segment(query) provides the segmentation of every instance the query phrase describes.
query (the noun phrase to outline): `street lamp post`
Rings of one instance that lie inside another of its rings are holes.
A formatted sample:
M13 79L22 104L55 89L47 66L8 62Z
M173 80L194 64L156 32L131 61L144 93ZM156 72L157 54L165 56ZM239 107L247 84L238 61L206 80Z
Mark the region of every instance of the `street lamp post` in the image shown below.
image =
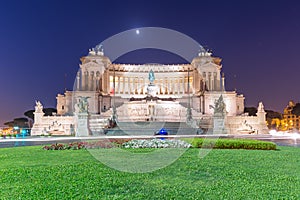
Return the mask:
M113 66L113 99L112 114L112 121L114 127L116 125L117 117L117 113L115 105L115 66Z
M190 78L189 71L190 73L190 69L188 66L188 83L187 88L188 96L188 100L187 115L187 123L190 123L192 120L192 112L190 102Z

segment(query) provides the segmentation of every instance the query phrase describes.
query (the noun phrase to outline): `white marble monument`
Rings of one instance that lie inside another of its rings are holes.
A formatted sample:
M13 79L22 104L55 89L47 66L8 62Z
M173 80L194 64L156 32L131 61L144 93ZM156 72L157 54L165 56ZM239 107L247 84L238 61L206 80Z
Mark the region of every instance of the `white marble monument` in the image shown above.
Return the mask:
M210 52L201 49L198 55L190 63L182 64L144 64L140 65L130 64L116 64L111 62L109 58L105 56L101 44L90 50L87 56L82 57L80 67L75 79L74 90L57 95L57 116L49 117L43 116L41 105L37 103L35 114L34 134L48 127L55 121L62 126L66 135L72 134L71 130L75 130L77 136L84 136L93 135L108 126L107 122L113 119L119 122L151 121L156 122L179 122L199 125L204 130L212 129L214 133L241 134L239 130L245 120L255 129L256 133L266 133L265 112L260 102L257 116L248 116L244 112L244 96L234 91L227 91L225 85L225 76L221 74L222 65L221 58L212 56ZM213 104L214 109L210 109Z

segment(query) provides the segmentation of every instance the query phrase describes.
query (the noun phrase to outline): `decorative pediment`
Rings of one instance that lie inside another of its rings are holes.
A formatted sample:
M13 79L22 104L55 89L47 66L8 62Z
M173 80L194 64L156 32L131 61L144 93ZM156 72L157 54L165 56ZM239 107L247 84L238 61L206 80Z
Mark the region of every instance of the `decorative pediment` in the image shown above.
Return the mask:
M97 74L99 73L101 75L104 73L105 69L104 65L102 64L103 65L93 62L88 62L90 63L81 64L80 67L83 72L89 72Z
M90 62L86 63L80 65L80 68L85 68L86 70L91 69L100 68L104 66L93 61Z
M207 62L209 63L206 63L202 65L197 68L199 72L215 71L218 72L221 70L222 66L220 65L218 65L212 62Z

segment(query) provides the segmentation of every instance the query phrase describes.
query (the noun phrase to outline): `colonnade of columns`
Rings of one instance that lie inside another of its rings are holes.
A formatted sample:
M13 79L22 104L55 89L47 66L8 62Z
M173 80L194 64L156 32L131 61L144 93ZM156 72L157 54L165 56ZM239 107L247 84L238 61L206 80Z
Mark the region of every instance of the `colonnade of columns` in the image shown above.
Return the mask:
M99 89L103 83L102 84L102 79L99 71L85 71L81 73L81 76L79 71L77 74L77 81L76 88L77 90L88 91L95 91Z
M203 79L205 80L205 84L208 90L214 91L219 90L220 90L220 75L218 73L214 72L204 72L203 75Z
M113 74L105 70L101 75L99 71L84 71L78 72L77 76L77 80L76 89L83 91L101 91L105 93L110 93L114 90L115 94L137 94L144 95L148 93L146 89L149 83L147 75L149 74L140 74L143 76L128 76L119 73L115 75L115 90L113 87ZM201 75L193 71L189 75L190 80L188 82L188 77L185 73L180 76L160 77L156 77L154 83L159 89L157 92L158 95L183 94L188 94L188 84L190 85L189 89L191 94L196 92L203 91L206 89L213 91L221 89L220 82L218 73L214 72L205 72Z
M132 77L116 76L115 79L115 94L139 94L144 95L147 93L146 89L149 83L149 82L148 78L144 77ZM171 94L184 94L188 93L188 77L165 77L161 78L156 78L154 82L154 83L159 89L156 94L166 95ZM193 77L190 77L190 94L193 90ZM111 75L110 80L110 81L111 91L113 87L113 78Z

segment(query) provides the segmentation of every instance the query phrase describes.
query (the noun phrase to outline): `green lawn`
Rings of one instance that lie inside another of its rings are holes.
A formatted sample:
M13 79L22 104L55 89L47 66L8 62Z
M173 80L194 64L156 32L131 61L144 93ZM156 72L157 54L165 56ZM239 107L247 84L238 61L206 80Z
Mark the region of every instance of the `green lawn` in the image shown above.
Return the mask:
M86 150L45 151L40 147L20 147L0 149L0 199L128 199L254 199L300 199L300 148L282 147L275 151L255 150L227 150L215 149L203 158L199 158L199 149L189 149L176 161L167 167L150 173L135 174L117 171L102 164L98 161Z

